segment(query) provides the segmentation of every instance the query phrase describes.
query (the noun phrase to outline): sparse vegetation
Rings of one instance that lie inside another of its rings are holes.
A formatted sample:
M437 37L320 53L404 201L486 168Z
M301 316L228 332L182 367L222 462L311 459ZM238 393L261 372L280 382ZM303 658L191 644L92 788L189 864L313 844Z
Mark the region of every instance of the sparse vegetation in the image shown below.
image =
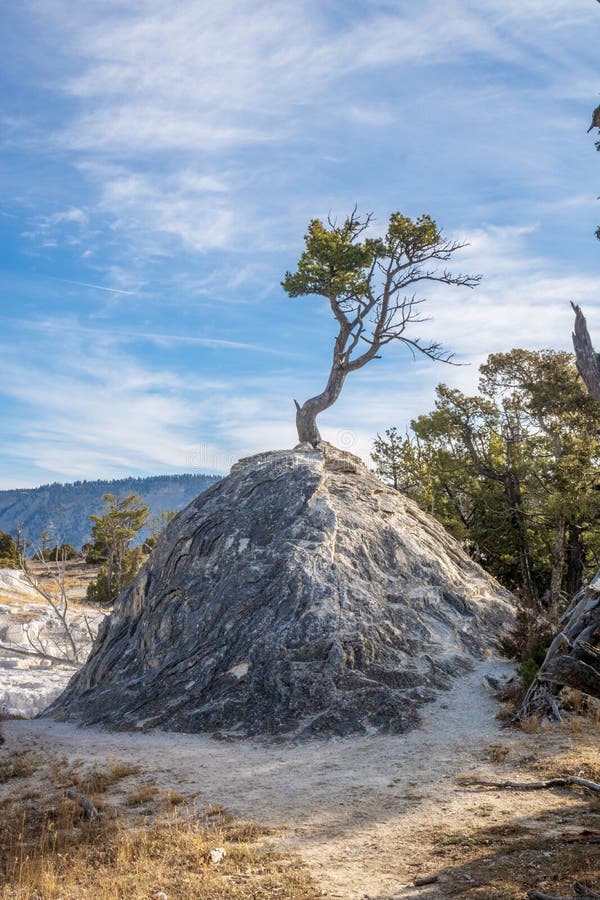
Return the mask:
M83 773L68 768L66 778L83 794L92 796L103 793L129 776L139 774L142 770L139 765L114 761L109 762L107 766L103 768L94 767ZM59 769L55 768L55 774L59 776Z
M67 561L75 560L81 558L81 553L69 543L63 543L52 546L39 548L38 557L44 561L51 562L58 560Z
M105 794L125 778L139 773L138 767L116 762L86 774L58 759L45 767L41 791L29 788L2 800L2 827L0 831L0 899L5 900L30 900L33 896L51 900L145 900L167 896L171 900L251 900L268 900L275 897L285 900L312 900L320 895L305 870L296 858L276 853L266 841L270 830L237 820L223 811L206 816L188 807L177 813L172 801L160 806L166 794L147 784L146 801L154 807L139 814L130 801L134 788L126 796L126 808L106 799L96 803L101 814L90 819L81 803L66 795L63 785L69 781L84 789Z
M164 509L150 518L150 534L146 539L142 547L144 553L149 555L155 547L159 537L162 532L177 514L175 510Z
M64 556L58 552L51 563L44 555L44 546L36 555L34 564L21 553L18 558L23 581L51 611L50 627L40 628L36 615L26 611L20 619L26 642L21 646L0 642L0 649L21 656L30 656L50 662L78 667L86 657L95 635L94 630L87 616L83 615L85 630L76 628L70 607L72 600L69 581L69 553L67 549Z
M102 495L109 492L122 496L135 491L148 505L154 514L165 508L183 508L200 493L218 481L218 476L199 474L180 474L110 480L78 481L69 484L53 483L30 489L15 489L0 491L0 521L4 530L16 535L21 526L35 546L39 545L42 533L52 524L55 533L75 547L80 547L91 538L89 516L100 509Z
M150 784L133 787L128 793L125 801L128 806L141 806L152 802L156 797L157 791L155 785Z
M452 818L434 829L422 829L417 836L420 847L419 868L437 875L438 897L493 898L497 900L524 900L528 890L539 890L551 896L573 896L573 884L578 881L597 891L600 887L600 804L594 795L575 786L544 791L540 803L534 803L531 793L500 791L497 787L481 785L470 773L459 776L456 781L458 791L473 797L473 804L461 823ZM552 745L559 742L555 731L553 740L539 744L534 737L524 739L525 743L537 747L537 752L528 753L506 744L494 744L485 749L498 774L498 783L508 776L525 782L551 778L560 773L571 772L590 780L598 780L600 773L600 754L597 743L597 732L588 720L574 718L577 725L570 748L552 753Z
M15 750L10 753L0 756L0 784L3 784L10 780L27 777L33 774L40 766L40 761L38 757L29 751L23 751Z

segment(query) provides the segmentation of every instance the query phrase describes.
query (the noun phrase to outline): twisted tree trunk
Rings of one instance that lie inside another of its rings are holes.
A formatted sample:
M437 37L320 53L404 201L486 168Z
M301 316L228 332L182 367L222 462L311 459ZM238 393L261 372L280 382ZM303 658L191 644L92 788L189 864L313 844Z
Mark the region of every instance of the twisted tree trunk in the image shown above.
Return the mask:
M339 360L334 360L326 388L318 395L304 402L302 406L295 400L296 412L296 424L300 443L308 442L315 446L322 440L316 421L317 415L332 405L338 398L347 375L347 371Z

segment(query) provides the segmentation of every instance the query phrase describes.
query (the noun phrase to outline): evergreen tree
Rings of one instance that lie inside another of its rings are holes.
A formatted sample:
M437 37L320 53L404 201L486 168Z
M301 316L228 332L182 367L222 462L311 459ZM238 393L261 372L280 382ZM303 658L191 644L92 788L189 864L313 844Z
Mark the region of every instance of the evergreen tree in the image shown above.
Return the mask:
M374 447L371 456L376 465L376 471L383 479L390 482L395 489L400 490L400 483L402 470L403 452L403 446L406 442L400 437L397 427L386 429L384 439L378 434L374 442Z
M379 473L392 455L396 472L403 472L399 487L436 516L488 570L538 609L550 610L553 619L566 598L580 587L586 572L595 568L600 550L597 525L600 521L600 447L597 430L599 404L586 394L569 353L515 350L492 355L481 369L480 394L471 397L441 384L437 390L436 409L411 423L412 434L400 445L395 431L387 441L378 436L376 453Z
M0 568L15 568L19 566L19 557L14 539L11 535L0 530Z
M144 527L148 519L149 511L148 506L133 492L120 499L116 494L108 493L103 495L103 508L100 515L91 514L93 544L87 556L88 561L102 561L103 565L96 580L88 586L88 597L89 601L112 603L121 591L135 576L143 557L141 547L130 547L132 541Z

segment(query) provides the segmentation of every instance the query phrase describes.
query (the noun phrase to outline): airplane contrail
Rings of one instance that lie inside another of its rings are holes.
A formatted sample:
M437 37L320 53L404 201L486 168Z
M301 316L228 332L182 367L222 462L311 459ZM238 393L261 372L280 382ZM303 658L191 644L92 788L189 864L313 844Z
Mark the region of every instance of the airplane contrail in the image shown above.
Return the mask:
M135 291L129 291L118 289L116 289L100 285L61 278L54 276L47 276L54 280L74 285L83 286L113 293L128 295L132 295L136 293Z

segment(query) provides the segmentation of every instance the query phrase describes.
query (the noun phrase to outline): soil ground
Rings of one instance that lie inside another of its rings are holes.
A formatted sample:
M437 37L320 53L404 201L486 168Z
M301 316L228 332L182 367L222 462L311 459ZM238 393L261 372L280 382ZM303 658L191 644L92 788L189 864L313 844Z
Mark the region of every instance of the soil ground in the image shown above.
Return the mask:
M224 741L205 736L153 732L145 734L112 733L41 719L4 722L5 751L15 747L101 764L109 759L138 764L144 769L138 779L190 796L198 792L198 805L219 804L237 816L277 828L276 847L298 853L307 864L323 896L348 900L393 900L397 898L521 898L533 887L551 893L565 893L576 878L600 890L600 805L583 792L572 790L521 792L473 785L472 780L529 780L563 772L600 778L599 727L576 717L567 725L542 727L527 733L504 727L497 719L498 703L485 688L484 676L508 674L510 667L505 661L487 660L423 710L423 727L401 736L379 735L297 743L257 741ZM417 888L414 880L428 876L438 880Z
M100 567L86 563L83 559L67 560L61 566L65 574L65 587L69 601L85 603L88 584L97 577ZM56 589L55 575L57 568L56 562L42 563L38 560L34 559L28 563L31 573L40 580L43 587L47 587L52 592Z

